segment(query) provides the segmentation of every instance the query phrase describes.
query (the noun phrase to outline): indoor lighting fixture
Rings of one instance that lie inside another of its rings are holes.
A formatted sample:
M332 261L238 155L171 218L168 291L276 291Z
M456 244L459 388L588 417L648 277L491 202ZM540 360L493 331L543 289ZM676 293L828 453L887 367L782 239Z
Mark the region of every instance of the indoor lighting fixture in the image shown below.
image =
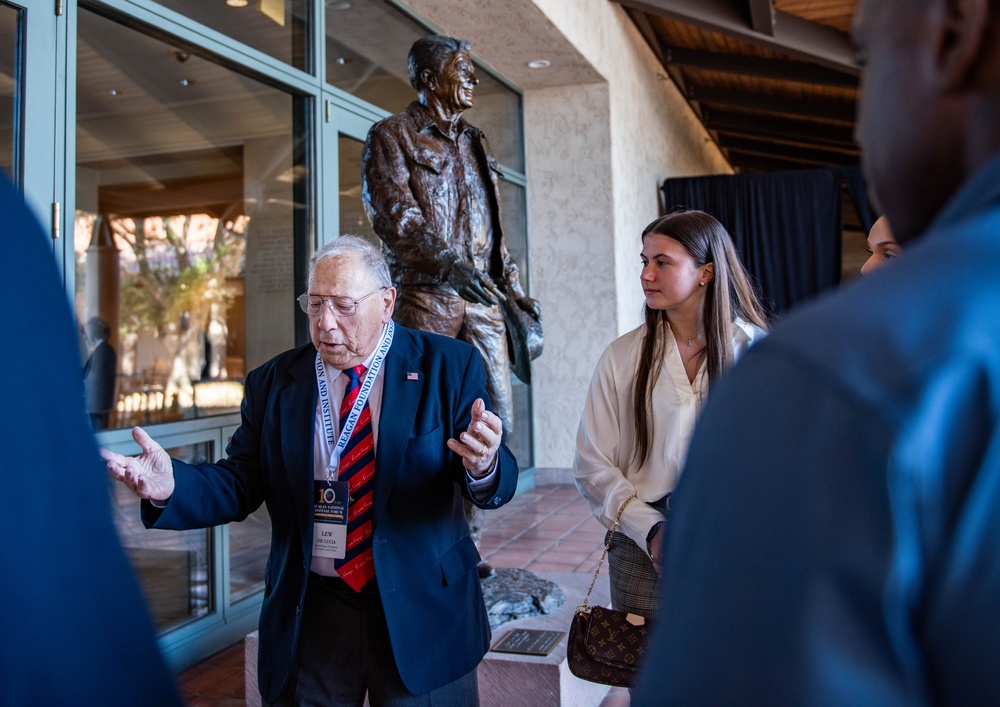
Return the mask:
M347 0L327 0L326 4L328 9L335 10L344 10L349 9L353 4Z
M249 4L249 0L226 0L226 4L231 7L245 7Z
M551 66L551 61L544 59L537 59L527 63L528 68L537 69L546 68Z

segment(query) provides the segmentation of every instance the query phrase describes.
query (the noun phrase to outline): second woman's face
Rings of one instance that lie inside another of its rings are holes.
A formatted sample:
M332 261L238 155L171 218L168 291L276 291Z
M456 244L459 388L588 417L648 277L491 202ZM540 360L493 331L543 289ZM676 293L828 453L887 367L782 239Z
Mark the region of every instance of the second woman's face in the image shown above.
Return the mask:
M711 265L699 266L678 240L663 235L651 234L645 237L640 257L643 265L640 278L647 304L651 309L662 310L671 310L680 308L686 305L698 305L704 298L706 289L701 283L711 280Z
M901 254L901 248L895 239L884 216L881 216L873 225L868 236L868 251L870 256L861 268L861 275L869 275L875 270L883 266Z

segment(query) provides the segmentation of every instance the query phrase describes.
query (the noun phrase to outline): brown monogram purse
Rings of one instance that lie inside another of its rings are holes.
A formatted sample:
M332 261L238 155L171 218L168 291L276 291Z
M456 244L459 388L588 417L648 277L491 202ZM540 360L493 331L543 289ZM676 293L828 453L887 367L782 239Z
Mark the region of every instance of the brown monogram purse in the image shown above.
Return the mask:
M637 496L633 495L622 505L609 536L605 549L583 603L574 612L568 637L567 654L568 666L572 674L587 681L621 687L633 687L637 679L639 664L648 646L651 628L649 621L636 626L627 619L629 615L624 612L598 606L590 607L588 602L613 537L625 508Z

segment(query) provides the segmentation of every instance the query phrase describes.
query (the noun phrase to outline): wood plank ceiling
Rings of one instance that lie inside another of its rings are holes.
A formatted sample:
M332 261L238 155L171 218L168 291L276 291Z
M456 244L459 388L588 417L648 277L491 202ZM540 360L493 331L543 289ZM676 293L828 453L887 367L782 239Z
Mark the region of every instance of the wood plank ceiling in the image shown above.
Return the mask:
M740 173L856 165L859 153L853 137L859 70L847 35L857 0L612 0L623 6L661 61L667 74L676 82L735 170Z

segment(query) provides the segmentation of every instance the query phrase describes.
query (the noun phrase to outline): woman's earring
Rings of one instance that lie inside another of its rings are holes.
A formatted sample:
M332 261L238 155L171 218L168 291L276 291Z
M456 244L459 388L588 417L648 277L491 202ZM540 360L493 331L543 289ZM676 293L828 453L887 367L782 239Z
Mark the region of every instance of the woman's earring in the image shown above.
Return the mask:
M706 286L706 282L705 281L701 281L700 284L700 286L704 287Z

